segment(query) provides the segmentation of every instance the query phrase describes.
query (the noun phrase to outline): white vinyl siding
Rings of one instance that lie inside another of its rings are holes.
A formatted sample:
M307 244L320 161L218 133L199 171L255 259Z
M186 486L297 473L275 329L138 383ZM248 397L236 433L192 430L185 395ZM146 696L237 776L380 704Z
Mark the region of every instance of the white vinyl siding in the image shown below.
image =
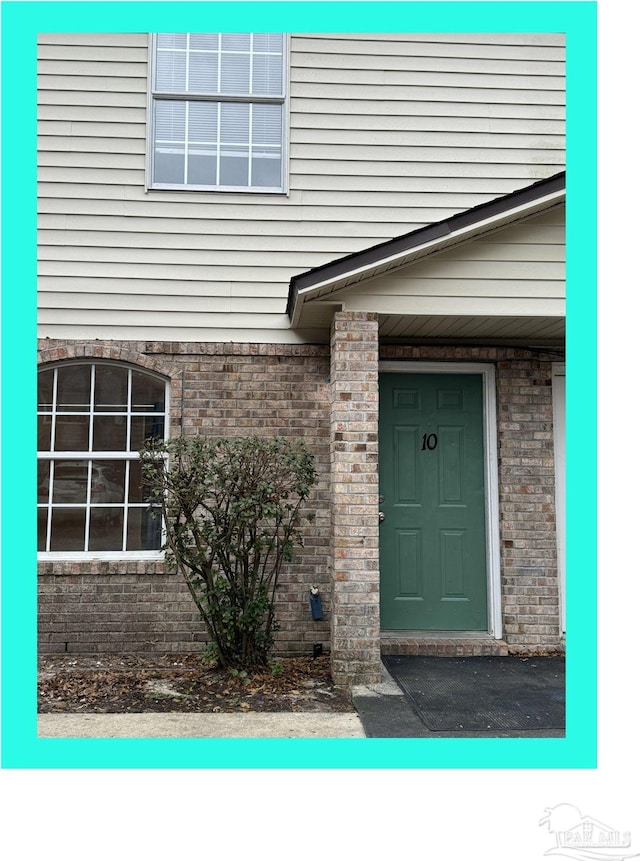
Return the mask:
M345 289L339 296L346 310L380 310L392 308L396 312L417 312L423 303L427 313L458 313L462 315L563 315L565 295L565 206L559 206L544 214L529 219L516 226L506 227L484 238L474 240L413 265L409 265L386 277L379 277L359 286Z
M148 38L147 34L44 34L39 49L39 121L40 335L52 337L214 341L218 340L297 341L284 310L291 276L449 216L558 172L564 165L564 46L562 35L294 34L290 37L288 195L233 192L145 190Z

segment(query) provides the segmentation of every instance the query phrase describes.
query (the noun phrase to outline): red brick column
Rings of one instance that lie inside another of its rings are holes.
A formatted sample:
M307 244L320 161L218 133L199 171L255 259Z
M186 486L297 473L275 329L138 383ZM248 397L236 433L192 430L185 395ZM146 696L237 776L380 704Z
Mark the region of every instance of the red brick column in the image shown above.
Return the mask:
M331 461L332 531L332 567L333 589L331 621L331 649L332 671L335 682L343 686L380 681L378 507L378 315L361 312L337 312L332 325L330 402L331 416L330 453Z

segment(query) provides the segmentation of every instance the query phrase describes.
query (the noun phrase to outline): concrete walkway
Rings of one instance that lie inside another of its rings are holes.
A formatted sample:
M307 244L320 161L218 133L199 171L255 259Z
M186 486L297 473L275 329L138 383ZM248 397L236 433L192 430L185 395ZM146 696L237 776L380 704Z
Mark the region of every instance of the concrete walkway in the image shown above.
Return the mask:
M223 713L209 714L173 713L90 714L44 714L38 716L38 737L51 738L227 738L366 738L365 732L357 713L319 713L313 712L287 713Z

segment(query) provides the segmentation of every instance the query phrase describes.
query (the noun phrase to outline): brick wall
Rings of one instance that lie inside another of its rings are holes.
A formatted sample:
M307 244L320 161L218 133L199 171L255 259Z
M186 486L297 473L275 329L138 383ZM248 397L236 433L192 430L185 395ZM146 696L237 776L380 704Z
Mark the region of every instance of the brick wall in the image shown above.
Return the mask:
M254 435L304 437L315 457L319 480L308 502L308 510L315 513L315 523L304 527L304 548L298 548L295 561L284 569L277 595L277 649L282 655L311 654L314 642L329 648L331 585L329 573L329 430L328 406L329 348L322 346L141 342L123 344L92 342L70 344L46 340L41 345L40 362L77 358L109 359L130 362L165 375L171 382L171 434ZM141 570L130 562L84 563L40 563L40 651L104 651L104 633L111 651L189 651L202 649L204 627L189 606L190 598L180 576L167 573L161 562ZM156 616L135 618L138 609L127 608L128 598L146 603L149 589L163 606ZM313 622L309 606L309 588L319 586L326 619ZM73 622L80 595L91 595L82 601L82 621ZM132 591L122 588L130 581Z
M44 654L59 653L82 654L135 653L161 654L200 651L207 639L198 612L180 576L167 574L163 563L137 561L128 563L112 562L72 563L45 562L40 564L39 600L40 652Z
M547 361L516 359L499 361L497 378L498 400L499 472L500 476L503 615L505 638L511 646L526 649L556 642L560 639L557 560L555 522L555 490L551 363Z
M171 381L171 432L235 435L260 434L304 437L315 455L320 479L308 506L317 514L315 524L305 528L305 545L283 576L278 594L278 652L283 655L310 654L316 641L328 649L333 636L336 674L367 674L375 661L378 619L377 502L377 322L367 315L338 315L331 382L328 346L141 342L41 342L40 362L86 357L127 361L165 375ZM379 359L492 362L497 370L500 524L504 633L509 646L527 651L555 647L560 639L555 534L551 366L560 356L500 348L380 346ZM39 564L40 610L40 647L43 652L176 652L202 649L204 631L179 576L167 573L162 563L132 562L48 562ZM317 623L311 619L308 597L312 584L320 587L326 619ZM331 545L332 519L337 541Z

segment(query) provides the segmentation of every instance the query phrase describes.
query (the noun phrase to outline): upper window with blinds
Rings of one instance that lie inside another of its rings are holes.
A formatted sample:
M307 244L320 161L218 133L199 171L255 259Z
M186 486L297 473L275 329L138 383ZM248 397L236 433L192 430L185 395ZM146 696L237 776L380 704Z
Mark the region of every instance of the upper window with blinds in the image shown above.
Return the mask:
M255 33L155 33L152 40L150 151L150 188L279 192L285 191L285 113L286 85L285 34Z

